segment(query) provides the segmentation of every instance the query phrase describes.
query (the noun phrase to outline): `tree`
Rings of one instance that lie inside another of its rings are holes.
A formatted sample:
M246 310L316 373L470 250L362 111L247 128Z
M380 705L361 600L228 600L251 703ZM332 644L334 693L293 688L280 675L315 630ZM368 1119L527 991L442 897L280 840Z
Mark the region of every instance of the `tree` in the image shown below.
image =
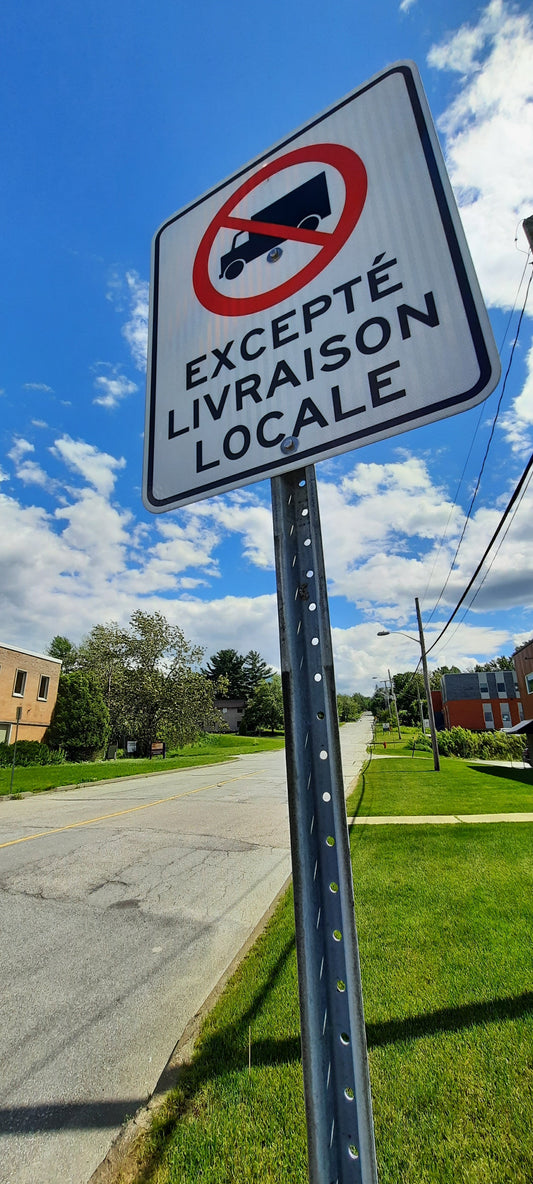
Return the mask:
M113 738L120 743L129 736L139 741L142 752L148 752L150 744L156 737L180 746L193 740L203 731L214 727L216 719L213 706L214 690L212 683L194 668L203 657L203 649L188 642L179 626L171 625L161 613L146 613L138 610L132 614L128 627L122 628L116 623L95 626L79 648L79 660L83 668L92 671L108 704Z
M408 726L420 726L421 722L420 715L420 703L424 714L427 717L427 710L426 695L423 677L420 672L414 673L410 671L393 674L393 681L400 722Z
M88 672L76 671L60 677L57 699L50 723L44 740L50 748L64 748L70 760L90 760L107 747L110 729L108 708L96 680Z
M283 728L284 719L283 712L283 702L281 677L275 673L269 681L264 680L258 684L246 707L241 724L241 731L248 734L265 730L270 730L273 735L276 730Z
M371 710L372 699L357 692L350 695L341 693L337 695L337 703L338 717L340 722L346 722L358 720L363 711Z
M211 658L201 673L215 684L217 696L227 698L248 699L261 681L268 681L274 673L273 669L264 661L258 651L251 650L245 655L240 654L232 648L218 650Z
M274 671L261 656L258 651L250 650L245 656L243 664L243 673L245 682L246 698L252 695L257 686L263 681L267 681L272 678Z
M514 665L512 656L502 655L497 658L493 659L486 663L482 664L476 664L473 669L474 672L478 672L502 670L509 670L514 671Z
M77 664L77 650L67 637L60 635L55 635L48 647L47 652L50 656L61 660L62 664L62 674L69 674L74 670Z
M217 690L225 690L224 698L246 698L247 681L244 672L245 657L232 648L226 648L218 651L212 656L204 669L202 669L202 674L217 686ZM221 679L225 681L221 684Z

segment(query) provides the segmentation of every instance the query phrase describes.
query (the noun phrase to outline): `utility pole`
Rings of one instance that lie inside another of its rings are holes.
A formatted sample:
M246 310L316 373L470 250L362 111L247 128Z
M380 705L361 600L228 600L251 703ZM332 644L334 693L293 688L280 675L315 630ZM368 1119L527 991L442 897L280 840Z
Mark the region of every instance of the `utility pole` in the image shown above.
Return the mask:
M440 771L440 762L435 722L428 671L424 637L419 601L415 596L415 602L419 633L424 682L428 708L428 714L432 745L434 761L434 771Z
M391 695L394 703L396 718L398 734L400 741L402 738L401 734L399 717L395 692L394 688L394 684L392 679L390 669L388 669L388 673L391 689Z

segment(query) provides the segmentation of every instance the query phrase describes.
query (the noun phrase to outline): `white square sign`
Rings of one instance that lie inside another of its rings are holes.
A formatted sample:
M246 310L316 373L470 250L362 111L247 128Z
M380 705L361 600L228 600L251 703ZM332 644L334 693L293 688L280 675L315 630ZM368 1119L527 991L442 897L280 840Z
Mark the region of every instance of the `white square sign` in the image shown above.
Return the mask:
M153 242L143 500L149 511L160 512L324 459L464 410L488 397L500 376L499 359L418 73L413 64L398 62L164 223Z

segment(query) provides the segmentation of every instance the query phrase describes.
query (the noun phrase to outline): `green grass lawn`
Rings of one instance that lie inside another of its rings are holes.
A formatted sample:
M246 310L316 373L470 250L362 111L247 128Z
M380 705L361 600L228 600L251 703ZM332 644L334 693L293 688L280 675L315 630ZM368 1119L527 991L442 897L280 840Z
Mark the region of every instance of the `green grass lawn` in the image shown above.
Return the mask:
M79 785L114 778L167 771L209 764L229 760L237 755L282 748L284 744L284 736L264 737L248 737L223 734L204 737L195 744L186 746L165 759L158 757L151 759L124 759L109 761L74 763L66 763L62 765L23 767L15 767L13 786L13 792L40 791L67 785ZM10 794L11 769L0 769L0 795Z
M356 789L347 800L348 816L359 814L363 816L389 816L526 812L533 811L533 769L517 765L512 768L468 763L454 758L441 758L441 772L435 772L431 754L426 757L400 757L389 760L372 760L360 778Z
M512 824L354 827L351 834L357 924L359 936L380 1184L531 1184L533 1177L533 968L531 947L531 903L533 888L532 825ZM135 1172L122 1178L141 1184L307 1184L306 1147L292 900L290 892L204 1023L193 1058L148 1138L140 1144ZM388 777L389 762L376 762L376 776ZM249 1033L251 1037L251 1073L248 1069ZM508 792L505 777L499 793Z

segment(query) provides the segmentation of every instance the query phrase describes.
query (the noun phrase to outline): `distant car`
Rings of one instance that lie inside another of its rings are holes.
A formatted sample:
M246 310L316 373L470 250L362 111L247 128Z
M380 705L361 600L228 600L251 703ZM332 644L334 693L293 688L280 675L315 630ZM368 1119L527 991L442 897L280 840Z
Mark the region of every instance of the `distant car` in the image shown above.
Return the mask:
M331 210L325 172L321 172L268 206L251 215L250 221L259 221L314 230L319 226L321 220L331 214ZM219 278L234 279L242 272L245 264L262 255L267 254L286 239L283 235L274 237L262 234L251 234L247 231L239 231L233 238L231 249L220 258L221 269Z

